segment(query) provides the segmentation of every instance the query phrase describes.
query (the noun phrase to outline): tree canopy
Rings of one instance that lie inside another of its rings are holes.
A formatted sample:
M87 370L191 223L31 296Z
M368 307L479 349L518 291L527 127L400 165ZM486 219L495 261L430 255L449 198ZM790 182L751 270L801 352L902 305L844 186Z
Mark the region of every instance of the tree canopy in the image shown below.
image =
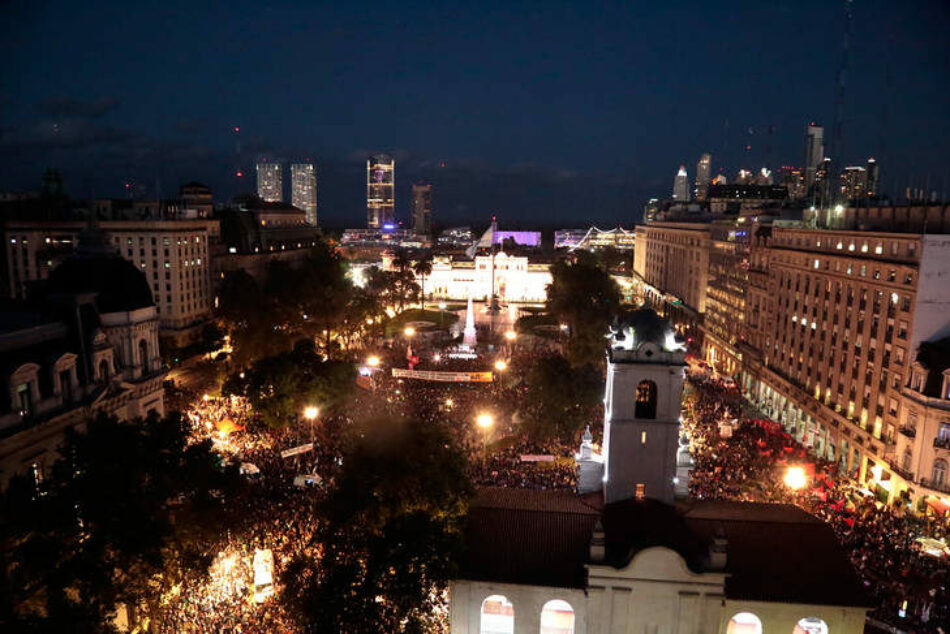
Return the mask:
M533 441L541 443L555 438L568 443L573 442L577 433L601 414L599 407L603 394L603 376L594 366L587 365L575 368L562 356L553 355L536 358L526 371L524 396L521 415L523 429Z
M295 422L306 406L315 405L325 408L332 408L344 402L355 385L356 371L352 363L332 360L323 360L314 350L311 344L296 347L291 351L258 360L247 369L229 376L222 389L222 393L246 396L254 409L270 427L281 427Z
M609 326L620 309L621 293L616 283L605 270L598 265L595 257L585 251L577 251L574 259L561 259L551 266L552 282L548 287L547 308L559 321L569 326L569 337L566 353L572 365L599 364L604 359L605 340Z
M207 443L188 444L186 422L177 413L123 424L103 415L89 422L85 433L68 432L60 459L49 478L38 488L25 478L14 478L3 495L3 583L0 622L29 631L111 632L117 604L146 606L172 585L182 570L207 569L204 544L218 535L226 523L228 502L241 491L237 469L223 469Z
M315 511L320 520L314 540L320 544L320 556L304 556L294 561L284 574L285 594L289 609L308 632L422 632L430 629L433 612L453 572L458 548L461 543L461 524L473 489L466 471L465 457L445 431L433 423L414 419L385 418L369 420L348 429L341 464L332 477L333 486Z

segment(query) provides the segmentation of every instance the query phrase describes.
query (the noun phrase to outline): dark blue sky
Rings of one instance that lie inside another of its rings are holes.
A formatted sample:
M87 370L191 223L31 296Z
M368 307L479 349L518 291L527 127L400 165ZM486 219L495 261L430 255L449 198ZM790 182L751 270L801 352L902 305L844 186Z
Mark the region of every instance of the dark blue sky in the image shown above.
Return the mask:
M715 171L802 163L804 124L815 119L831 131L844 21L842 3L834 0L732 2L418 3L304 2L34 2L0 2L0 190L34 189L43 166L60 166L72 195L120 195L131 178L148 194L171 194L183 180L202 179L222 198L253 187L252 164L260 156L287 161L311 157L318 165L321 217L332 224L364 224L365 155L384 150L397 157L397 215L406 217L409 183L421 177L434 182L434 209L439 221L480 220L497 211L504 224L631 224L648 195L668 196L676 169L684 161L692 178L700 152L712 152ZM844 160L850 162L878 158L887 190L930 181L931 189L947 189L950 142L950 2L855 0L852 52L845 109ZM233 174L239 166L249 173L242 184Z

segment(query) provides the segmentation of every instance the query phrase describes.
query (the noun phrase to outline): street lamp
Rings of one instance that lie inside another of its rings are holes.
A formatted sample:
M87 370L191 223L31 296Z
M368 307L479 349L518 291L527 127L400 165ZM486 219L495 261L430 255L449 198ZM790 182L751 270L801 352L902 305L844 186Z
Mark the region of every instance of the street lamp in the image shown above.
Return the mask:
M416 332L415 328L411 326L407 326L404 330L404 335L408 338L410 338L414 336Z
M477 416L476 421L476 425L483 430L487 430L491 428L494 424L494 419L492 415L488 413L482 413Z
M808 479L804 469L799 466L789 466L785 474L783 480L786 486L787 486L794 491L802 490L807 484Z
M510 330L505 333L505 338L509 341L514 342L517 338L517 334L514 330Z
M310 435L311 443L313 443L314 435L314 422L317 417L319 413L319 409L315 406L307 406L304 410L304 417L309 421L310 425Z
M507 361L500 359L494 363L494 367L497 371L502 372L506 371L508 367Z
M380 365L381 361L379 357L375 355L371 355L371 356L367 358L366 364L370 367L377 367Z

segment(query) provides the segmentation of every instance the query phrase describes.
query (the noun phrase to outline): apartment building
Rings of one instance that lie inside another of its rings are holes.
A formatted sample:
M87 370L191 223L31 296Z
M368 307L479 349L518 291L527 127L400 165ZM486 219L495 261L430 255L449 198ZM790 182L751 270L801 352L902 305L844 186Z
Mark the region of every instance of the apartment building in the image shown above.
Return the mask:
M634 276L648 302L675 321L697 323L706 309L709 269L710 224L706 223L668 222L652 222L636 226L634 258Z
M898 233L822 230L778 224L754 238L751 246L742 382L746 395L823 458L839 462L840 468L858 479L883 500L910 493L911 483L902 476L896 459L898 431L903 416L902 391L907 383L914 355L921 343L950 334L950 236Z
M123 258L132 263L145 275L153 295L159 318L160 335L170 347L186 345L197 338L213 307L213 296L211 260L213 246L219 240L220 228L217 219L184 220L104 221L99 226L107 241ZM78 243L80 233L87 224L83 222L43 222L9 221L4 225L9 283L12 298L25 298L31 283L47 279L51 270L73 253Z

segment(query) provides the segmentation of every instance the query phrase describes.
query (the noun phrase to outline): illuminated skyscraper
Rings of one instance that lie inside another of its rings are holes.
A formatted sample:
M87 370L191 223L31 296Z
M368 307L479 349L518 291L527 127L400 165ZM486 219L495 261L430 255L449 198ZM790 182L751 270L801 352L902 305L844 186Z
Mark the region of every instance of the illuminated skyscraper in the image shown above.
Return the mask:
M705 200L710 182L711 168L711 155L708 153L703 153L697 165L695 185L695 196L697 200Z
M282 185L282 172L280 163L266 163L262 162L257 164L256 168L257 174L257 192L259 197L265 201L270 202L278 202L282 201L283 186Z
M690 198L687 172L685 166L686 165L681 165L677 174L674 180L673 193L673 199L678 202L689 202Z
M431 231L431 204L432 184L412 184L411 215L412 229L413 233L420 235L429 235Z
M811 195L816 179L816 175L824 158L823 131L823 127L813 123L809 123L806 129L805 183L806 192Z
M388 225L394 225L394 160L386 154L370 156L367 161L367 228L384 228Z
M873 157L868 159L866 168L867 172L867 184L866 193L869 198L877 198L879 195L879 181L880 183L879 167L874 158Z
M317 193L315 168L313 164L291 164L292 190L292 205L305 211L307 224L317 226Z

